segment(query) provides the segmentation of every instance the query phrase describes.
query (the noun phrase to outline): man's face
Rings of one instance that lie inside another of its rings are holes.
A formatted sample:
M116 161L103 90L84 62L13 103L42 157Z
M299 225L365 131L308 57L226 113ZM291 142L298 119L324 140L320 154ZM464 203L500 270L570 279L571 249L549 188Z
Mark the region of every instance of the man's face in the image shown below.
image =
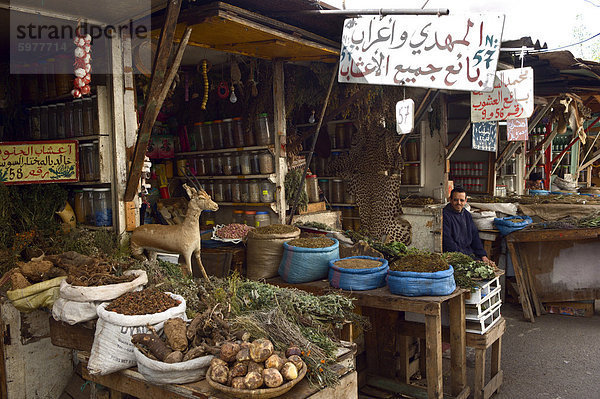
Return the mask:
M462 192L463 193L455 192L452 196L450 201L453 209L458 212L460 213L463 209L466 203L466 193Z

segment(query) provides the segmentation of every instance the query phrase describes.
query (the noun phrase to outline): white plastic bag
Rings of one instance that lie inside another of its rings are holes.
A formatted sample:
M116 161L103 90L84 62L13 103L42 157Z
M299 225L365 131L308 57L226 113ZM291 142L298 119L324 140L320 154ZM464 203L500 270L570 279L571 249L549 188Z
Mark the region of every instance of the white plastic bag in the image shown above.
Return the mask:
M63 298L59 298L53 303L52 312L53 318L58 321L62 321L72 325L82 322L92 320L97 318L97 306L102 302L81 302L71 301Z
M183 297L171 293L167 293L173 298L180 301L179 305L160 313L131 316L105 310L108 303L103 303L96 308L99 319L96 325L95 336L87 368L92 375L104 375L137 365L131 340L132 335L147 332L147 325L151 325L160 333L166 320L179 317L185 320L186 303Z
M182 362L174 363L167 363L151 359L147 357L134 347L134 352L137 363L138 370L144 377L148 381L155 384L180 384L194 382L200 380L205 376L213 356L209 355Z
M479 230L491 230L495 229L494 223L494 219L496 216L496 211L482 211L480 212L472 212L472 216L474 223Z

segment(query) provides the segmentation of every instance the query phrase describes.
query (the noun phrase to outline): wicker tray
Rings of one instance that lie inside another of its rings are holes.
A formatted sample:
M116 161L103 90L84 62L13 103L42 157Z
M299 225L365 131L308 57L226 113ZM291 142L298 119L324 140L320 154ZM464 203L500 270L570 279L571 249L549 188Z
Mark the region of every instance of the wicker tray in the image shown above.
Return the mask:
M299 372L297 378L278 387L274 388L264 388L251 390L247 389L239 389L226 386L212 380L210 376L211 375L212 367L209 368L206 375L206 379L209 385L215 389L227 394L235 398L244 399L265 399L278 397L288 392L299 382L303 379L307 371L307 367L305 363Z

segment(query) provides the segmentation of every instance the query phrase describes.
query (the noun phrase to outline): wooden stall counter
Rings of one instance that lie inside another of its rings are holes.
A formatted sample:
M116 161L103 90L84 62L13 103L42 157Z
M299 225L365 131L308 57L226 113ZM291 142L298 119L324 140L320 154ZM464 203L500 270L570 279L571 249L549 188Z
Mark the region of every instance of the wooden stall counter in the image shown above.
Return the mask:
M364 291L352 291L336 290L330 286L327 280L298 284L290 284L283 281L279 276L266 282L279 286L295 288L316 294L321 294L334 290L354 298L356 305L360 306L364 315L371 318L372 330L365 333L365 346L369 373L381 376L396 378L397 351L403 341L400 324L403 319L402 311L425 314L425 326L427 366L427 397L432 398L443 398L442 363L442 338L441 311L442 303L448 302L450 311L451 378L451 394L456 398L467 398L471 390L466 383L466 330L464 297L465 289L456 289L452 294L445 296L406 297L392 294L387 287Z

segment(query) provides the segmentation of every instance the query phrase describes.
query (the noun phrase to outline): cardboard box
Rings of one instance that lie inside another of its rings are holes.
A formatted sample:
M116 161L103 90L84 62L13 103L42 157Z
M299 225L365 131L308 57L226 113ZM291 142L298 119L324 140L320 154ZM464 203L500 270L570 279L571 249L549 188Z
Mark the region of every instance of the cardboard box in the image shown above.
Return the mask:
M594 305L593 301L591 302L567 302L545 303L544 305L548 313L584 317L592 317L594 313Z

